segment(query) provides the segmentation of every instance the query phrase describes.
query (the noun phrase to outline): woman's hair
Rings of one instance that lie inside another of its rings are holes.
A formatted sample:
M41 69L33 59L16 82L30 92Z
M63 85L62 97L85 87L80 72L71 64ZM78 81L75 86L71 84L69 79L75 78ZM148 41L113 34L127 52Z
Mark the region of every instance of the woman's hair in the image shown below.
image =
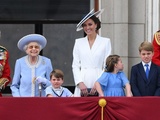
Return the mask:
M141 50L152 51L153 53L154 48L153 50L153 46L152 43L148 42L149 41L145 41L141 43L139 47L139 52L143 51Z
M99 19L100 18L97 18L94 14L93 16L88 19L92 19L93 20L96 25L97 23L96 33L101 27L101 23ZM82 25L83 27L83 24Z
M119 60L120 56L118 55L111 55L107 57L106 61L105 72L113 72L114 70L115 63L116 64L117 64Z
M29 43L26 45L24 45L23 49L25 52L27 48ZM38 44L40 48L40 52L42 50L42 46L38 43Z
M98 18L94 15L89 19L92 19L95 23L96 24L97 24L96 32L97 31L101 28L101 23L99 19L100 18Z
M62 78L63 81L64 74L61 70L57 69L53 70L50 74L50 80L52 77L53 76L57 78Z

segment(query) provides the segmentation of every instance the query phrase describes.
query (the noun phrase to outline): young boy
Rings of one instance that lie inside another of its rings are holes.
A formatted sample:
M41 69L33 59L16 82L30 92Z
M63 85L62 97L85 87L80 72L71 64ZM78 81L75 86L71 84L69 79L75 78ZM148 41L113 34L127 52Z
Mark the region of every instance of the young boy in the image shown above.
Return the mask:
M51 85L47 87L45 91L46 91L46 96L49 97L70 97L74 95L66 88L61 86L62 85L64 81L63 76L64 78L64 75L62 71L58 69L56 69L52 71L50 75L50 79Z
M140 63L133 66L132 65L131 72L131 77L130 79L131 89L134 97L135 96L159 96L160 94L160 68L151 61L152 60L153 52L153 47L151 43L146 41L145 41L141 43L139 47L139 54L142 61Z

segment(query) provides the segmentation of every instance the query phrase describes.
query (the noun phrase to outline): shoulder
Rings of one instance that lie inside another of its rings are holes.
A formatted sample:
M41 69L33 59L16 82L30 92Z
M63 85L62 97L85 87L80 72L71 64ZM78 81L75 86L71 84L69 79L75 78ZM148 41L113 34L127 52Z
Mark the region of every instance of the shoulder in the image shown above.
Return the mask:
M160 66L159 66L152 62L151 65L152 66L158 69L160 69Z
M139 63L134 65L133 64L132 68L140 68L138 67L142 66L142 62Z
M119 71L117 74L121 76L126 76L124 72L125 71Z
M51 85L47 87L46 86L46 90L51 90L52 89L52 85Z
M78 38L74 41L77 42L82 42L87 40L87 37L81 37L83 38Z
M66 92L69 93L67 92L71 93L71 92L68 88L64 87L62 87L65 93Z
M24 56L22 57L17 59L16 61L23 61L28 58L25 58L28 56Z
M111 75L111 73L107 72L103 72L101 76L102 78L107 77Z
M99 36L101 35L97 35L97 39L102 40L100 41L110 42L110 38Z
M40 57L44 60L49 61L51 60L47 57L39 55L39 57Z

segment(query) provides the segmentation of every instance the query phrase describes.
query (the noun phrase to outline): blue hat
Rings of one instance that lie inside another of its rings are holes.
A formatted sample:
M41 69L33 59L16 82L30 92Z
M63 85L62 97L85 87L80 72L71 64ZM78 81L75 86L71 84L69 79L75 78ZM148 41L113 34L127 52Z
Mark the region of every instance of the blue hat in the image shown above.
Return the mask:
M83 29L82 24L94 15L97 17L99 17L99 15L105 10L103 9L102 9L98 11L97 10L94 14L94 9L93 9L80 21L77 25L77 27L76 31L79 31Z
M30 34L28 35L27 35L23 37L19 40L17 44L18 48L22 51L26 51L24 49L25 45L29 44L31 42L36 42L40 44L42 48L42 49L46 46L47 42L46 38L43 36L39 34Z

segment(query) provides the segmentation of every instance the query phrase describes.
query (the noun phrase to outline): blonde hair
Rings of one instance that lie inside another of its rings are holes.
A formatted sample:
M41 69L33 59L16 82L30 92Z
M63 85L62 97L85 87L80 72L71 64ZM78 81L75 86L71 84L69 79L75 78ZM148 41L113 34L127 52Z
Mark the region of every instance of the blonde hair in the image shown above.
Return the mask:
M149 41L145 41L141 43L139 47L139 52L143 51L141 50L152 51L153 53L154 49L152 43L148 42Z

